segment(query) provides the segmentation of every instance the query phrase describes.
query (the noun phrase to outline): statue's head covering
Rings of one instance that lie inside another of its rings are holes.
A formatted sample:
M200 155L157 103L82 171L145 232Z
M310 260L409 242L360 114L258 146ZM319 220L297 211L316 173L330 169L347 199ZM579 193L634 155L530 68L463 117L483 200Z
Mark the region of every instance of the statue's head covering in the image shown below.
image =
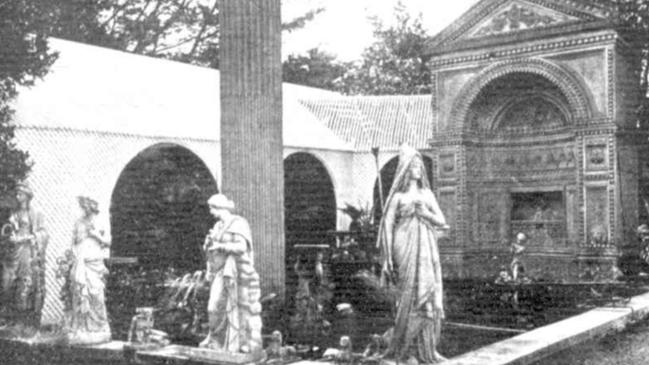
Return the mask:
M34 195L33 192L33 191L30 186L26 183L24 182L20 182L22 183L18 183L15 189L16 192L21 192L28 196L29 199L32 199Z
M210 207L212 207L226 209L229 211L233 211L235 209L235 205L233 201L229 199L223 194L215 194L210 197L207 202Z
M406 143L404 143L400 146L399 153L399 165L400 167L406 163L406 167L415 156L419 155L419 152L415 149Z
M421 154L407 143L403 143L400 147L398 165L395 174L394 180L389 192L388 197L386 200L386 206L390 198L398 191L402 191L406 188L410 174L410 166L416 159L420 163L421 175L420 183L422 188L429 188L429 183L426 177L427 175Z
M430 189L430 186L422 156L417 150L405 143L400 146L398 165L392 185L381 209L383 214L379 223L379 230L377 240L377 245L381 250L383 256L386 252L386 237L391 232L386 232L386 224L385 219L388 208L396 193L406 191L410 178L410 167L413 162L418 160L420 164L421 174L419 181L420 187L424 189Z

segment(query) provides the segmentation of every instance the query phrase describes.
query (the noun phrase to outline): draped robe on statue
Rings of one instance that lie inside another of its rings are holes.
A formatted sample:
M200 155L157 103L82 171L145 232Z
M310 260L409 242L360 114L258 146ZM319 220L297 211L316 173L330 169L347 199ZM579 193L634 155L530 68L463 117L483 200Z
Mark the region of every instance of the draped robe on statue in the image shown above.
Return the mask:
M65 329L67 333L67 338L70 343L90 344L110 341L111 333L108 321L105 303L105 276L108 272L103 260L108 256L106 249L102 248L102 242L90 232L106 232L96 230L93 222L83 218L75 222L72 250L75 260L70 272L70 285L71 307L66 315ZM100 238L108 242L110 238L106 236Z
M440 357L436 350L440 338L441 322L444 316L441 266L437 241L437 231L435 225L429 218L417 214L416 205L421 204L431 211L439 223L445 224L444 217L433 194L428 185L423 170L420 188L415 192L403 192L404 188L407 184L409 165L413 159L421 156L413 150L413 154L404 159L401 155L394 183L387 198L383 217L380 224L378 241L385 263L391 258L393 269L384 267L382 281L384 285L396 285L399 294L397 300L396 316L387 355L402 359L413 356L423 363L433 363L439 361Z
M14 228L15 236L20 237L34 236L34 240L22 240L16 243L5 242L3 261L3 287L4 307L10 311L14 311L14 318L34 326L39 326L42 308L45 295L45 282L44 278L45 262L45 254L49 237L44 225L44 216L33 208L29 209L15 212L9 217L9 223Z
M254 262L251 233L247 220L239 216L233 215L226 221L220 221L216 223L206 241L205 249L207 257L207 265L208 277L212 280L210 288L210 296L208 304L209 324L209 334L202 346L229 352L241 352L244 348L251 352L261 350L261 325L260 284L259 277L253 266ZM232 244L241 243L241 240L245 241L246 250L240 254L215 249L216 244Z

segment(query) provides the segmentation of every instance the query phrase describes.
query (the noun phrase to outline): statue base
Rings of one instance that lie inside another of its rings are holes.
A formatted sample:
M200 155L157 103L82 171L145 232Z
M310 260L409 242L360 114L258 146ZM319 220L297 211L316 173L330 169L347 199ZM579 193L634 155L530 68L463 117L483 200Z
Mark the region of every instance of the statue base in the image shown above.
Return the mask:
M176 364L188 363L197 364L211 364L230 365L253 364L263 361L266 357L264 351L248 354L227 352L209 349L178 345L171 345L159 349L144 351L137 351L137 358L143 361L149 361L155 364L167 364L171 363Z

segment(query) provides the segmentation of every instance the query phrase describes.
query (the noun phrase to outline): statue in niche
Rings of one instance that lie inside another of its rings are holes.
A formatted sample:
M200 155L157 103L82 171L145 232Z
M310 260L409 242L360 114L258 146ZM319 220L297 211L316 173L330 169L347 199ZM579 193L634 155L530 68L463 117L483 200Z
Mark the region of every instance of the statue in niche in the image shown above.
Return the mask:
M105 276L108 272L103 260L108 257L108 251L111 241L107 230L99 222L97 218L99 211L97 201L87 196L78 196L78 202L83 215L74 224L71 254L71 263L67 277L68 281L64 287L69 292L64 294L67 304L63 327L67 342L71 344L96 344L111 341L111 333L108 321L105 302Z
M210 291L207 310L208 314L209 334L198 346L233 353L244 353L257 354L262 350L260 288L259 276L255 269L251 233L248 223L243 217L233 214L235 204L223 194L215 194L208 201L210 213L218 220L205 238L204 249L207 259L206 279L210 286Z
M45 294L45 282L44 278L45 266L45 254L49 238L48 232L45 228L43 215L34 209L31 204L34 194L28 185L21 183L16 188L16 199L18 206L9 218L9 222L2 226L3 253L2 262L2 279L3 301L2 312L4 319L17 328L18 332L30 332L40 326L40 320ZM24 336L29 333L19 333Z
M385 205L384 213L379 226L378 244L382 253L382 265L381 282L385 287L395 284L399 290L395 320L390 343L385 355L394 357L398 360L414 358L422 363L433 363L445 359L436 351L440 338L441 322L444 317L441 266L437 241L438 229L449 229L448 225L433 193L429 187L421 154L409 146L405 145L401 147L397 172Z
M545 204L543 200L540 200L539 204L536 207L534 212L532 216L532 220L536 222L541 222L545 220L546 220L546 212L543 208L544 203Z

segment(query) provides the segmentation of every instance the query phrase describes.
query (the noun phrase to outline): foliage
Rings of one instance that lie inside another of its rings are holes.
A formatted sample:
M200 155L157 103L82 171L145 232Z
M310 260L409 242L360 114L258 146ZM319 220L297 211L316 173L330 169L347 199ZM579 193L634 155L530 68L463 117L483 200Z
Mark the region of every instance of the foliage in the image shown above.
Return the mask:
M358 206L353 205L347 202L345 203L345 207L338 209L350 217L351 221L349 231L372 232L375 228L372 215L372 209L368 203L362 204L359 200Z
M322 13L325 9L321 7L307 11L306 13L295 18L287 22L283 23L281 27L282 31L291 32L303 28L306 24L314 19L318 14Z
M214 68L218 68L219 40L219 0L55 0L56 14L55 35L66 39L157 57L161 57ZM324 9L319 8L310 11L284 24L281 29L291 31L301 28Z
M638 106L636 110L636 118L643 123L649 123L649 82L648 78L649 74L649 0L614 0L618 8L618 21L626 41L630 43L628 50L630 52L629 59L632 64L632 69L638 82L639 94L640 98L637 102Z
M363 52L362 61L354 65L339 81L337 86L339 91L349 94L371 94L375 95L396 94L426 94L431 92L430 85L430 71L426 63L428 58L425 54L426 44L430 38L423 27L421 15L413 18L400 1L394 9L396 25L386 27L378 18L373 18L374 28L374 35L378 40Z
M55 25L54 34L59 37L75 41L113 48L135 53L184 61L214 67L218 66L216 51L219 33L217 0L55 0Z
M4 195L15 187L16 183L26 178L31 166L28 160L28 153L17 148L14 141L15 129L12 120L14 113L10 103L17 95L19 86L31 86L37 78L44 76L55 58L54 54L48 52L47 35L51 29L49 19L51 9L47 0L12 0L10 1L0 1L0 35L0 102L0 196Z
M290 55L287 60L282 63L283 81L297 84L332 90L336 88L336 83L345 73L349 66L341 62L337 61L335 56L315 48L308 51L306 56L298 55Z

